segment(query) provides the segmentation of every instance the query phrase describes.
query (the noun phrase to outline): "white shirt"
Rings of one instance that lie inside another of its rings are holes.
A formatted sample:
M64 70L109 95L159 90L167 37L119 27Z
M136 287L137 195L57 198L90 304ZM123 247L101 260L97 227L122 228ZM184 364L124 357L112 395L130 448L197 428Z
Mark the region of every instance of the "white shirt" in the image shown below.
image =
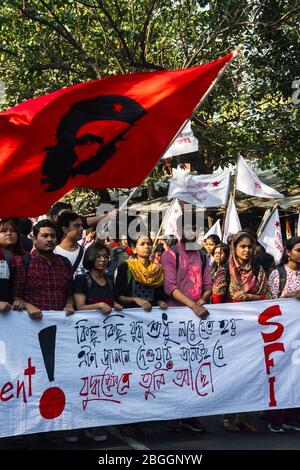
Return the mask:
M72 266L74 266L76 260L79 254L80 247L78 244L78 248L74 251L71 251L63 249L59 244L55 249L54 252L55 253L65 257L69 260ZM83 262L84 252L83 254L77 269L74 274L74 279L77 274L84 274L86 271L84 267L83 266Z

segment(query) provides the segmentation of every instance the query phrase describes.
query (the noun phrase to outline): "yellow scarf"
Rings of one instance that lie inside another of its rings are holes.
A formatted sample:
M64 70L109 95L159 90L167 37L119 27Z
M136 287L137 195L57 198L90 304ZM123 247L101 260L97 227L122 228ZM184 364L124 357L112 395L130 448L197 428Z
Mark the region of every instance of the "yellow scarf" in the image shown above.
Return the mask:
M136 258L134 259L128 259L127 262L134 279L141 284L147 286L155 287L159 287L163 285L164 279L164 273L163 269L161 265L157 265L151 261L147 268Z

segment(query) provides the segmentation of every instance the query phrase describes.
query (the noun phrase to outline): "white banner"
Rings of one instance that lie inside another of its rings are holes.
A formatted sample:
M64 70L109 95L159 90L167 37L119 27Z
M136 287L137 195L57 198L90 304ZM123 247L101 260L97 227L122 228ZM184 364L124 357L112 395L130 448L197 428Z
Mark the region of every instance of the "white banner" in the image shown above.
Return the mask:
M104 316L98 312L77 313L67 318L63 312L45 312L42 321L32 321L25 312L11 312L0 315L0 405L1 409L0 436L146 421L280 408L300 407L300 359L299 302L292 298L268 301L213 305L208 306L211 315L205 320L200 320L189 308L171 308L164 313L156 307L149 313L136 309Z

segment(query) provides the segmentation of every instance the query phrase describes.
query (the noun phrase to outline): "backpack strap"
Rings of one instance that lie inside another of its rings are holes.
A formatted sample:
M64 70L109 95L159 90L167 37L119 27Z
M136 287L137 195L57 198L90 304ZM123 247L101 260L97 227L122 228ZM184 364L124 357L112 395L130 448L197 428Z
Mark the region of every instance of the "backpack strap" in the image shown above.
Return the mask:
M9 269L10 275L11 278L13 271L13 257L12 253L8 251L3 249L2 252L4 256Z
M201 259L201 269L202 277L203 279L204 272L206 267L207 261L207 256L205 252L201 249L200 248L199 252Z
M25 270L27 276L27 274L29 269L31 257L30 258L30 254L27 253L27 254L22 255L22 263Z
M275 269L278 271L279 275L279 286L278 297L280 297L281 296L283 291L286 284L287 278L287 272L284 266L279 266Z
M84 253L84 249L80 244L79 246L79 252L73 266L72 265L73 274L75 273L80 263Z

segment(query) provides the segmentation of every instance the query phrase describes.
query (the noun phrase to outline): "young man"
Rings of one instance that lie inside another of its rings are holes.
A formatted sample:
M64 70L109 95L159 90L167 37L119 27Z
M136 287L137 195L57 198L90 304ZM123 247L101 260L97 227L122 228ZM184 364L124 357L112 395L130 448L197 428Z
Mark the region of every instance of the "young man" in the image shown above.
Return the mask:
M68 260L54 253L57 237L55 224L47 218L38 222L33 228L34 242L34 251L25 258L24 255L15 257L15 269L13 283L13 296L16 301L20 302L27 311L32 319L42 319L42 310L54 310L58 311L65 310L67 315L74 314L73 298L71 292L72 278L73 280L72 268Z
M83 229L82 218L74 212L64 212L58 217L57 224L57 228L61 241L54 251L55 253L65 257L69 260L72 266L74 276L85 273L85 270L82 263L83 263L84 248L78 244L78 241L82 239Z

